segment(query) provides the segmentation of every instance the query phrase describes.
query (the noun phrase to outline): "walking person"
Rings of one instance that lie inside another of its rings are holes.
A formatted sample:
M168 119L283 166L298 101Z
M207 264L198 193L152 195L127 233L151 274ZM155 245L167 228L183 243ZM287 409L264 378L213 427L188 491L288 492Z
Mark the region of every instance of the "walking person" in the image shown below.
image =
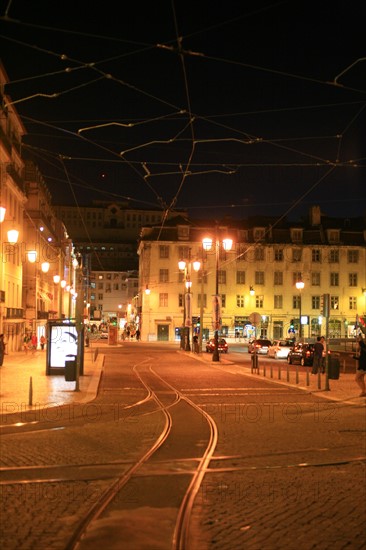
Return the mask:
M322 338L318 335L316 343L314 345L313 365L312 369L311 374L315 375L319 372L317 371L322 368L324 347L322 342Z
M199 349L198 336L197 334L194 334L193 339L193 349L194 353L199 353Z
M4 334L0 334L0 367L1 365L2 367L4 358L5 350Z
M44 335L42 334L40 338L40 343L41 349L43 352L46 343L46 339Z
M34 332L31 337L31 346L32 354L34 354L37 349L38 340L36 335Z
M361 333L357 338L357 347L356 354L354 357L358 362L355 379L356 383L361 389L360 397L366 397L366 387L365 383L366 367L366 345Z
M23 340L23 348L26 354L28 353L29 347L29 336L26 334L25 333Z

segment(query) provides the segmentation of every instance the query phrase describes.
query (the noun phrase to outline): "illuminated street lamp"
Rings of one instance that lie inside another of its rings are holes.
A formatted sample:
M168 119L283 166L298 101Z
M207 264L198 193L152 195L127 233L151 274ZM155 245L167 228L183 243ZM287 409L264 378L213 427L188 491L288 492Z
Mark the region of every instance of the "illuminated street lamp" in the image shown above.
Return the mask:
M301 342L302 336L302 325L301 321L302 311L302 297L301 292L303 289L305 285L303 281L301 280L299 281L297 281L295 286L299 291L299 339Z
M221 243L216 234L215 242L209 237L204 238L202 242L203 249L208 252L212 250L215 245L215 261L216 265L215 274L216 278L215 289L215 294L213 297L213 303L212 320L214 331L214 349L212 359L215 363L220 361L218 341L218 333L221 326L221 297L219 294L219 282L218 278L219 268L219 258L220 244L225 251L231 250L233 243L232 239L227 238L223 239Z
M178 263L179 270L184 272L184 283L185 287L184 300L184 309L183 332L184 339L181 338L181 347L186 351L191 351L189 333L190 335L190 329L192 326L192 317L191 286L192 288L191 274L192 266L194 271L198 272L202 264L198 261L190 261L181 260Z

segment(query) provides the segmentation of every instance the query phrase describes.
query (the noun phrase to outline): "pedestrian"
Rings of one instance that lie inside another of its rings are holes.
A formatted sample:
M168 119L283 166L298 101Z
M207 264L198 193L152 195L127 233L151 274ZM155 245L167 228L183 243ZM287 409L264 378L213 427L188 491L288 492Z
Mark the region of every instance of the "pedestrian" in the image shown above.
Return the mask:
M1 365L2 367L4 358L5 350L4 334L0 334L0 367Z
M360 397L366 397L366 387L365 383L366 367L366 345L362 336L360 333L357 338L357 348L356 353L354 357L358 362L355 379L357 385L361 388L361 392Z
M193 339L193 343L194 353L199 353L198 334L194 334Z
M317 371L322 368L323 356L324 347L320 336L318 336L317 339L316 343L314 344L313 363L311 374L315 375L319 372Z
M23 340L23 348L26 354L28 353L29 347L29 336L26 334L25 333Z
M31 340L31 346L32 354L34 354L37 348L38 341L37 337L35 333L32 333Z
M46 340L45 336L42 334L40 338L40 342L41 350L43 351L45 346Z
M325 372L326 362L327 350L327 346L324 335L321 338L321 342L323 346L322 359L321 367L322 369L322 374L326 373Z
M138 328L136 331L136 340L138 341L140 338L140 331Z

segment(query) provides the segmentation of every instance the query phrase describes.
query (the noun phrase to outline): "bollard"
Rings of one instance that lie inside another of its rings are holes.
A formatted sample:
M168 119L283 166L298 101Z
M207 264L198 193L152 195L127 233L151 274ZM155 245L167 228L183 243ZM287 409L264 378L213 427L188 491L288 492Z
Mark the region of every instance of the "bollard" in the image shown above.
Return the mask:
M278 378L280 381L281 377L281 364L279 364L278 369Z
M289 364L287 364L287 365L287 381L288 383L290 379Z
M296 384L299 384L299 368L297 363L296 366Z
M321 389L321 372L319 368L318 371L318 389Z
M258 358L256 353L254 352L252 355L251 359L252 361L252 366L251 371L253 374L253 371L257 371L258 375L259 374L258 367Z
M273 378L273 366L271 363L270 368L270 378Z
M306 385L309 386L310 384L309 369L309 367L307 367L306 370Z
M263 371L263 376L266 377L266 365L264 362Z
M33 392L32 377L30 377L29 388L29 403L28 401L29 406L32 406L33 402Z

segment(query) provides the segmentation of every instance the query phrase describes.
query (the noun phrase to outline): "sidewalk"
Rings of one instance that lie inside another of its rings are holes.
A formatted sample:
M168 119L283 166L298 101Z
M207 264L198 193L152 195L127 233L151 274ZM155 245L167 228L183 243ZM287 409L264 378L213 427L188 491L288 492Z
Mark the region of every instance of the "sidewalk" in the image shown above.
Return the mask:
M79 391L75 391L76 382L65 381L64 375L46 375L46 351L37 350L33 356L30 352L14 352L4 356L4 362L0 369L0 402L1 418L8 414L64 405L71 403L85 403L93 399L96 395L104 360L104 354L99 354L94 362L93 354L96 348L86 348L84 358L84 375L79 377Z
M334 380L328 379L328 387L325 374L317 375L310 375L311 367L292 366L293 371L289 369L286 362L277 360L270 361L258 359L258 370L252 370L251 366L241 366L230 360L230 354L226 355L220 354L220 362L212 362L212 354L204 353L199 354L189 353L194 357L207 363L211 363L214 366L236 374L242 374L260 378L264 378L271 383L285 385L298 388L316 395L323 398L343 402L352 405L366 404L366 398L358 395L362 392L355 381L356 365L354 373L347 373L340 371L339 380Z
M0 404L1 418L9 414L60 406L72 403L87 403L95 398L104 364L104 353L99 353L95 361L93 354L96 348L86 348L84 359L84 375L79 377L79 391L75 391L76 381L66 382L63 375L46 375L46 352L38 351L34 354L21 352L14 352L4 357L4 363L0 370ZM220 362L212 362L212 354L205 353L199 354L178 351L182 353L187 353L191 357L232 373L264 378L271 383L291 386L315 394L320 397L338 401L357 406L366 404L366 398L359 397L360 391L354 380L355 374L340 372L339 380L328 380L328 389L326 389L326 375L311 375L310 370L303 367L298 367L297 371L289 371L285 362L281 361L259 361L259 371L252 371L251 366L239 366L230 360L230 355L220 356Z

